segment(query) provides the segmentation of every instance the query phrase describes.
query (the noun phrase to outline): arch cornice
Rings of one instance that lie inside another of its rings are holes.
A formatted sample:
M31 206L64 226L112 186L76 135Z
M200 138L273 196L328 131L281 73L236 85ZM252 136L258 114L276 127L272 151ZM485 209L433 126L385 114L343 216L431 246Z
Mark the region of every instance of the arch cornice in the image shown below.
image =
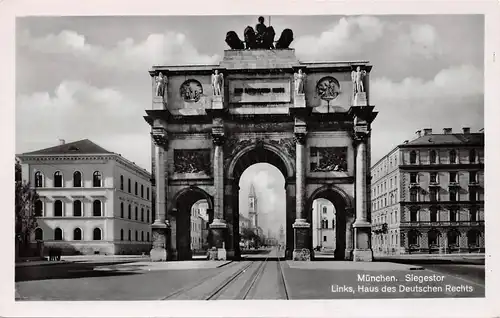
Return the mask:
M309 207L313 202L316 199L321 198L321 194L327 192L333 192L340 196L343 200L347 209L351 209L354 208L353 202L353 198L350 197L344 190L337 186L332 184L328 184L320 187L313 192L309 198L307 203Z
M264 149L269 151L273 153L279 157L283 163L286 170L287 175L284 176L285 179L294 177L295 173L295 168L293 164L289 158L277 147L271 144L264 141L256 142L241 149L231 160L227 170L226 179L234 179L235 177L234 173L237 164L240 159L245 155L252 151L260 149Z

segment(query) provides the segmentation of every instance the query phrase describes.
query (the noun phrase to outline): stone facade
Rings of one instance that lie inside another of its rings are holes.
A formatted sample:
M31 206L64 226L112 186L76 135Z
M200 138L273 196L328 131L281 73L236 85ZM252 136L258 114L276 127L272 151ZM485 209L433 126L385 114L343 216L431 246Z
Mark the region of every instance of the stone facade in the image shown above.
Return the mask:
M457 253L484 252L484 133L471 133L467 127L462 133L454 133L446 127L441 134L432 133L432 129L425 129L417 132L417 137L396 147L372 167L371 207L372 211L372 244L375 255L394 255L408 253Z
M197 200L206 199L209 205L210 245L231 258L239 258L239 222L238 185L241 174L253 163L266 162L278 168L285 178L286 204L286 257L299 260L312 258L312 202L318 198L326 198L335 205L340 242L336 244L338 257L361 261L371 260L369 194L370 125L376 116L372 106L355 107L351 73L358 65L369 73L372 67L366 62L302 63L296 59L293 48L270 50L226 50L221 64L196 66L155 66L150 71L153 86L160 71L167 77L166 95L160 98L155 96L145 118L151 126L155 199L155 220L152 230L170 234L163 250L157 249L158 259L189 259L190 252L183 239L186 228L185 216ZM224 75L224 86L221 96L212 96L211 75L216 69ZM293 90L294 74L300 68L306 75L303 95ZM179 163L179 152L196 157L195 164ZM185 97L185 85L198 92L195 98ZM207 154L210 153L210 170L205 167ZM365 87L368 93L368 75ZM336 85L325 86L327 81Z
M133 254L148 253L151 248L151 235L150 226L152 222L150 173L117 154L104 150L88 140L84 140L19 155L21 161L23 178L35 188L41 199L37 203L38 227L33 234L33 241L43 241L46 251L52 247L62 247L65 254Z

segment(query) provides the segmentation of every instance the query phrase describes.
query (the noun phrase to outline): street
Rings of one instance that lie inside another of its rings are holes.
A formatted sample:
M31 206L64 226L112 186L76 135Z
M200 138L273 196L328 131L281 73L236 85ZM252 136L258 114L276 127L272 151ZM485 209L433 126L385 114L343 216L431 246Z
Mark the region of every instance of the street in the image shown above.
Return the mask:
M182 300L253 299L318 299L383 298L430 298L453 297L484 297L484 265L478 264L443 263L439 264L406 264L382 261L366 263L319 259L309 262L285 261L277 250L269 250L262 254L246 255L243 260L238 262L224 261L211 262L203 260L163 263L152 263L140 260L133 262L68 263L53 265L29 266L16 268L16 293L18 300Z

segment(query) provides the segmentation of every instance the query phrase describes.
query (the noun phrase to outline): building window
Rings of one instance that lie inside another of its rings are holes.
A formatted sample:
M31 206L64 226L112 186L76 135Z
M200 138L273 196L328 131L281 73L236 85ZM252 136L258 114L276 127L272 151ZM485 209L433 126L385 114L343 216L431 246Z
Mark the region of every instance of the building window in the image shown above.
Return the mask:
M102 175L99 171L95 171L93 174L93 187L102 187Z
M122 228L120 231L120 240L123 241L124 239L124 231Z
M123 218L124 218L124 204L122 201L120 204L120 217Z
M54 231L54 240L59 241L63 240L63 233L61 229L60 228L56 228Z
M147 200L151 199L150 198L150 190L148 186L147 188L146 194L147 196Z
M438 174L435 172L431 172L430 175L430 182L433 183L438 183Z
M37 200L35 203L35 216L39 217L43 216L43 202L41 200Z
M93 203L93 216L101 216L102 214L102 205L100 200L95 200Z
M54 187L62 187L63 185L63 177L61 173L61 172L58 171L54 173Z
M141 222L144 222L144 208L141 208Z
M82 232L80 228L75 228L73 234L73 240L77 241L82 240Z
M431 207L429 208L430 216L430 222L437 222L438 220L438 211L437 207Z
M138 196L138 184L139 183L135 182L135 192L134 190L136 196L137 194Z
M73 203L73 216L77 217L81 217L82 215L82 202L79 200L75 200Z
M93 240L102 240L102 232L100 228L95 228L93 231Z
M410 231L408 234L408 237L409 245L415 246L419 246L419 236L418 232L414 231Z
M38 170L35 174L35 187L43 187L43 176L41 172L39 171Z
M469 162L471 163L475 163L476 161L476 151L473 149L472 148L469 152Z
M449 197L450 201L455 202L457 201L457 190L453 188L449 189Z
M434 188L430 188L432 189L429 189L429 193L430 201L435 202L433 201L438 201L438 190Z
M327 242L327 236L323 236L323 241L326 242Z
M469 182L472 183L476 183L477 181L477 172L475 171L470 171L469 174Z
M417 189L411 189L410 192L410 201L413 202L417 202L418 200L418 193Z
M139 207L135 206L135 220L138 220L138 208Z
M453 230L449 230L451 231L448 231L447 236L448 245L451 246L458 246L459 244L459 239L458 241L459 235L460 234L456 232L458 231Z
M150 240L149 232L147 232L147 242L151 241Z
M335 219L334 218L332 220L331 227L333 230L335 223Z
M43 230L41 228L37 228L34 233L35 233L35 240L38 241L42 241L43 239Z
M410 154L410 164L416 164L417 158L417 156L416 151L411 151Z
M129 203L128 208L128 219L132 219L131 216L131 206Z
M439 232L435 231L436 230L432 230L428 232L428 239L429 247L435 247L439 245Z
M398 219L398 212L396 211L394 211L395 224L396 222L397 224L399 220Z
M435 150L431 150L430 153L430 163L432 164L436 163L437 158L436 153L436 151Z
M328 220L324 220L325 224L325 229L328 229Z
M120 190L122 190L123 192L124 188L124 179L123 175L120 175Z
M450 213L449 218L450 218L450 222L457 222L458 220L458 212L456 208L450 208L449 213Z
M129 177L128 182L128 193L131 193L131 181Z
M61 200L56 200L54 203L54 216L58 217L62 217L63 215L63 205Z
M128 233L128 241L131 241L131 231L129 228Z
M418 173L410 173L410 183L418 183Z
M145 232L141 231L141 241L144 241L144 233Z
M138 241L138 232L136 229L135 234L135 241Z
M455 150L451 150L453 151L450 151L449 155L449 159L450 163L455 164L457 161L457 155Z
M479 231L475 230L469 230L467 234L468 246L471 247L475 247L479 245L479 241L480 235Z
M150 212L148 208L146 215L147 221L145 222L149 223L150 221Z
M82 187L82 177L81 172L77 171L75 171L73 175L73 187Z
M327 207L323 207L322 210L324 215L325 214L327 213Z
M141 183L141 198L144 198L144 187Z

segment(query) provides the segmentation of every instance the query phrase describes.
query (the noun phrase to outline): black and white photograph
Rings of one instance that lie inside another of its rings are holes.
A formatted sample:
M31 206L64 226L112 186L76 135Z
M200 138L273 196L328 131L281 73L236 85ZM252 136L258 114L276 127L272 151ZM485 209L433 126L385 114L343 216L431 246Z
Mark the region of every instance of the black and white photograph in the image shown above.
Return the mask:
M54 14L13 14L12 107L11 152L4 152L13 173L1 181L7 185L15 214L5 213L12 254L13 295L6 300L16 308L30 305L120 301L113 306L132 305L131 301L152 301L184 307L240 301L242 308L255 307L258 300L281 301L272 306L292 306L295 301L325 301L358 300L354 308L375 301L400 300L409 305L400 317L415 316L421 299L458 303L486 300L493 250L498 248L487 225L496 210L485 198L495 199L493 169L486 136L499 133L486 119L486 88L500 84L486 77L493 50L487 43L489 17L484 13L466 13L344 14L340 11L305 13L259 7L258 13L224 13L144 14ZM200 310L200 315L221 317L223 312ZM310 315L334 315L317 307ZM237 305L232 316L247 315ZM68 306L66 315L80 315Z

